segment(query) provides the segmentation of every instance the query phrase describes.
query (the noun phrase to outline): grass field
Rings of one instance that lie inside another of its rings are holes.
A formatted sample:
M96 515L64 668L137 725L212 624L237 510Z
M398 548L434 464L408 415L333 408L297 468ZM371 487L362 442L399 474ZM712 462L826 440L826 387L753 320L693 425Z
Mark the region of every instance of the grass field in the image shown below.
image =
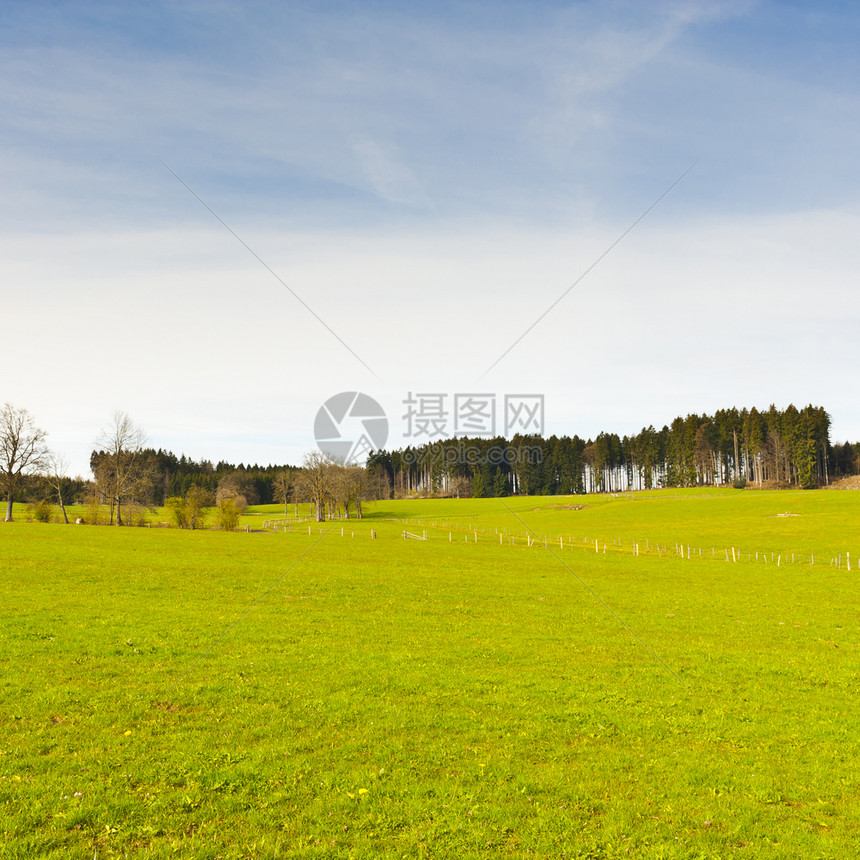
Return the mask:
M856 856L860 835L859 585L860 492L771 493L727 491L674 491L613 496L379 502L361 522L289 523L287 532L263 533L262 523L283 517L276 507L248 511L249 533L17 523L0 525L0 857L294 857L843 858ZM404 541L403 530L427 539Z

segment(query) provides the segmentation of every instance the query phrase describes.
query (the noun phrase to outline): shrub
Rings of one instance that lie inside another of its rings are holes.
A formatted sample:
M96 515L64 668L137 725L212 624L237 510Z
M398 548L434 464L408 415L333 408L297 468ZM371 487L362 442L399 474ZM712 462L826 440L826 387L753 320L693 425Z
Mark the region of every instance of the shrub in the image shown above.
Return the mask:
M51 521L52 507L47 501L41 500L34 506L32 511L34 519L38 522L47 523Z
M203 488L195 486L191 488L185 498L171 497L165 500L164 507L172 522L178 528L200 529L204 527L206 515L204 508L211 505L213 501L212 494ZM238 507L238 499L233 499L234 503Z
M173 524L180 529L187 527L187 520L185 508L185 504L182 498L178 497L171 497L165 500L165 509Z
M87 514L86 518L87 522L96 525L108 521L101 503L97 495L94 493L87 498Z
M214 500L211 492L199 486L196 486L191 488L187 494L184 505L185 516L188 527L192 529L204 527L206 514L204 508L212 505Z
M123 507L122 512L122 517L124 525L141 527L146 525L146 519L147 507L137 502L131 502Z
M243 496L249 504L258 504L259 496L253 480L244 470L238 470L224 477L219 483L216 493L216 503L219 504L224 498Z
M238 526L240 511L234 498L229 497L222 500L218 505L217 520L218 528L225 530L233 530Z

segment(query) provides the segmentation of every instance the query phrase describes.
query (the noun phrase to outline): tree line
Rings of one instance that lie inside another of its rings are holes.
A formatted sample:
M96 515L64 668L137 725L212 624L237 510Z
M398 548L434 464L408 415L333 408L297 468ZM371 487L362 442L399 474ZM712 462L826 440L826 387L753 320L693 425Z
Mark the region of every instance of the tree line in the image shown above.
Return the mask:
M436 441L423 446L376 452L368 459L368 467L383 473L393 495L432 494L481 496L571 494L656 488L730 485L810 488L825 485L837 478L860 473L860 444L830 445L830 417L823 407L810 405L798 410L793 404L781 411L772 405L767 410L730 408L710 414L680 416L658 430L652 425L631 436L607 432L585 439L578 436L515 436L511 439L464 438Z
M91 455L91 467L94 477L89 491L96 507L107 506L109 523L123 525L123 507L134 512L141 509L164 506L177 526L192 529L203 525L207 508L214 507L217 524L222 528L235 528L240 515L251 505L281 503L286 517L291 503L297 517L299 503L310 503L317 522L336 516L362 518L362 502L379 495L365 467L336 462L316 452L307 455L301 466L237 466L221 461L215 466L209 461L196 462L183 456L178 458L172 453L145 447L142 435L126 415L117 412L108 433L99 438L100 446Z
M0 411L0 491L6 503L6 521L11 520L13 502L33 502L42 513L57 505L66 523L68 503L89 505L91 522L103 518L116 525L141 521L147 508L165 507L177 526L194 528L203 524L206 509L216 507L219 526L230 527L249 504L283 504L287 516L289 504L311 503L315 518L362 516L362 502L372 499L414 495L484 496L571 494L673 487L736 485L813 488L846 476L860 474L860 444L830 445L830 415L820 406L739 410L735 408L677 418L657 431L652 425L631 436L602 432L595 437L518 435L511 438L454 438L396 450L371 452L365 467L333 462L317 452L307 455L302 465L265 466L194 460L148 446L145 435L125 413L117 412L99 435L90 459L92 479L69 476L66 462L47 447L46 436L27 411L7 404Z
M70 478L66 462L52 454L46 443L46 433L37 426L27 411L7 404L0 413L0 487L7 502L6 521L11 521L14 502L30 502L36 519L50 519L52 506L59 506L64 522L69 522L66 505L74 504L87 506L86 522L105 522L114 526L141 524L149 510L163 507L175 526L192 529L202 527L214 513L216 526L233 529L248 505L281 503L287 516L292 503L297 517L299 503L309 503L318 522L336 516L362 518L362 505L366 500L380 497L380 490L365 467L335 462L317 452L308 454L301 466L249 466L203 460L199 462L164 450L148 447L145 434L126 413L116 412L98 437L90 459L92 479Z

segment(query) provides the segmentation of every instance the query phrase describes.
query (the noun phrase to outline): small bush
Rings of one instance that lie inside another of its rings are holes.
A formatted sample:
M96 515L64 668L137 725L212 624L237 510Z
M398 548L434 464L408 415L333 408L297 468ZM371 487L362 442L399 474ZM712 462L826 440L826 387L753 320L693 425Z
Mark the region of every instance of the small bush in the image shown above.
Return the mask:
M97 525L103 522L107 522L107 517L99 499L94 494L87 499L87 513L86 518L87 522L92 524Z
M128 526L142 527L146 525L146 516L147 510L145 506L136 502L132 502L122 507L122 519L124 524Z
M187 519L184 500L179 497L171 497L165 500L165 509L174 525L181 529L186 528L188 524Z
M192 529L205 527L206 513L205 508L211 506L214 502L214 498L211 492L201 487L194 486L190 489L184 501L184 510L187 527Z
M210 506L213 502L212 494L201 487L192 487L185 498L177 497L171 497L165 500L164 507L166 512L169 516L173 525L182 529L199 529L205 527L206 515L205 507ZM233 501L239 507L237 498Z
M745 489L747 486L747 480L744 478L736 478L733 483L733 487L736 489Z
M52 511L52 507L47 501L41 500L32 509L33 517L37 522L48 523L51 521Z
M223 530L233 530L238 526L240 514L240 511L234 498L229 497L222 500L218 505L217 518L218 527Z

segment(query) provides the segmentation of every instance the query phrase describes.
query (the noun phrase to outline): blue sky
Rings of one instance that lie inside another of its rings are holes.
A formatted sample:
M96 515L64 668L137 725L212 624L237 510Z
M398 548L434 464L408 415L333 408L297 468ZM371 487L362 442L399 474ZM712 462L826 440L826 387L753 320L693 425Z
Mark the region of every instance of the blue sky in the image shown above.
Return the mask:
M43 3L7 4L0 13L2 68L0 267L10 339L0 398L29 409L82 472L94 439L115 408L129 412L157 445L192 456L263 462L297 461L313 444L313 417L322 401L341 390L365 390L384 404L392 421L392 444L400 444L402 402L410 391L544 392L547 432L593 435L603 429L626 433L685 414L729 407L821 403L832 413L835 440L860 439L860 413L852 389L859 315L854 290L858 261L859 13L852 4L728 2L602 3ZM693 169L490 374L483 371L693 164ZM372 376L169 172L173 171L376 372Z

